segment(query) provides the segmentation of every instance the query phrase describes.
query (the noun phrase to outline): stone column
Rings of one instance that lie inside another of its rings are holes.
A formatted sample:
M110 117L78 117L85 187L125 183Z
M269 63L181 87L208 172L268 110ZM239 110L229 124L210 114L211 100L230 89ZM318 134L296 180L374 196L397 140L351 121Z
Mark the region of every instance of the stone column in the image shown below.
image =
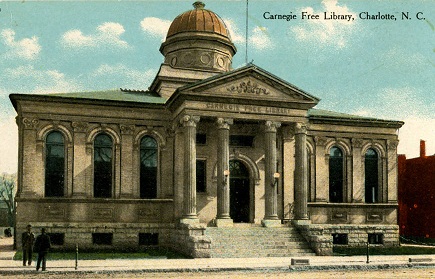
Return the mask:
M86 170L89 166L85 163L86 153L86 132L88 128L88 123L84 122L72 122L72 126L74 130L74 145L73 174L74 172L72 198L80 198L87 197L86 182L85 176Z
M181 125L183 126L184 146L184 175L183 210L182 219L179 221L182 223L199 223L196 210L196 126L200 119L199 116L184 115L180 120Z
M307 204L308 198L307 167L307 128L305 124L301 123L296 123L295 128L295 218L294 222L299 224L304 223L309 223L308 214Z
M135 125L120 125L121 137L122 146L121 153L121 160L122 164L121 171L121 181L120 198L134 198L135 196L133 184L134 184L133 179L133 157L138 153L134 152L133 135L135 131Z
M365 194L364 177L364 154L362 154L362 149L363 141L362 139L352 138L352 153L353 175L353 180L352 187L353 185L352 198L352 203L362 203L364 199Z
M398 181L397 175L398 177L397 168L398 167L397 160L397 148L399 141L397 140L387 140L387 168L388 172L387 177L387 192L386 190L387 201L383 200L383 202L393 203L397 203L398 197L398 184L397 179Z
M264 134L265 142L265 180L264 184L265 190L265 215L262 221L262 225L266 227L278 226L281 224L281 220L279 220L277 212L277 185L275 185L274 173L277 171L276 166L277 157L276 138L277 130L282 124L278 122L266 121L265 126Z
M229 131L230 127L233 123L232 119L217 118L217 123L218 134L217 153L217 209L216 226L220 227L225 226L232 226L233 222L230 216L230 199L229 176L224 174L225 171L229 170Z

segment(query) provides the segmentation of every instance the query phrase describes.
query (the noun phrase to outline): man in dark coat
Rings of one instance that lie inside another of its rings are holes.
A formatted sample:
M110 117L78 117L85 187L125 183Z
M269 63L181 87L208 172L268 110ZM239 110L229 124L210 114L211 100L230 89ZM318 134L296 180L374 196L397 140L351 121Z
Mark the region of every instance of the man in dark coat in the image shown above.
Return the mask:
M38 256L36 270L38 271L40 267L42 261L42 271L46 271L46 257L50 248L51 248L51 243L50 238L46 233L45 227L41 229L41 234L36 237L34 251L38 253Z
M26 266L26 261L30 267L32 260L32 251L35 239L35 237L32 231L31 232L32 226L30 225L31 224L27 225L27 231L22 233L22 240L23 260L23 266Z

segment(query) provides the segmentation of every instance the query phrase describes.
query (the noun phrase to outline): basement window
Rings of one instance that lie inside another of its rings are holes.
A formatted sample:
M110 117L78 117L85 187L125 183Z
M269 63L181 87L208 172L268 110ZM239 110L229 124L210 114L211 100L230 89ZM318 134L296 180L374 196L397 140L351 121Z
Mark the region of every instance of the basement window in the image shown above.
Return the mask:
M65 234L63 233L47 233L47 234L50 238L51 244L54 245L64 245L64 240Z
M342 245L347 245L348 243L348 234L335 233L337 234L332 234L333 240L333 244Z
M158 238L159 234L157 233L139 233L139 245L148 246L154 246L158 245Z
M368 243L371 244L383 244L383 241L384 235L379 233L371 233L373 234L368 234Z
M93 244L96 245L112 245L113 238L113 234L111 233L93 233L92 236Z

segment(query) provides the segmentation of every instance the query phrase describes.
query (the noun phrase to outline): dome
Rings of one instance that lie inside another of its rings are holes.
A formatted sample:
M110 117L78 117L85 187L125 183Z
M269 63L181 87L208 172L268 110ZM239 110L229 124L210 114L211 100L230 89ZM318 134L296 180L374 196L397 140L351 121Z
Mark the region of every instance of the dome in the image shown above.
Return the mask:
M205 5L204 3L198 1L193 4L195 9L185 12L179 15L175 18L170 26L167 34L167 38L173 35L186 32L208 32L220 35L227 37L229 41L231 41L230 37L229 32L225 24L219 16L210 10L204 9Z
M213 12L205 9L204 3L198 1L193 4L194 9L183 13L179 15L174 19L169 28L166 39L162 44L159 51L165 56L164 64L169 65L173 68L203 71L222 72L230 70L233 56L236 52L236 48L232 42L227 27L219 16Z

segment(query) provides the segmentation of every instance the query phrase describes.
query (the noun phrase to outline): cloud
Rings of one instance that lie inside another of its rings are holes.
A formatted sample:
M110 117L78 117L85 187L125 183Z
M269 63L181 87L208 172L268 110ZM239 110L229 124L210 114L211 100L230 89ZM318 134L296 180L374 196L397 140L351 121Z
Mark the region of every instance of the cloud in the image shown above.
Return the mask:
M39 45L38 38L34 36L30 38L25 38L17 41L15 37L16 33L11 29L4 29L0 34L0 38L3 43L6 47L6 53L5 57L10 58L14 58L16 57L27 60L32 60L36 59L41 50L41 46Z
M240 43L244 43L245 41L245 37L238 27L237 26L235 22L231 19L225 18L227 19L223 19L224 22L230 34L231 39L234 44Z
M2 131L2 135L0 138L0 169L2 173L4 172L12 174L17 172L18 160L17 154L18 146L18 130L17 126L15 122L15 117L13 116L6 119L2 118L0 122L0 131Z
M304 7L301 12L305 12L312 15L316 14L320 16L320 20L305 20L302 25L290 27L290 31L294 34L296 40L303 42L315 44L320 47L326 47L343 48L347 46L349 42L349 36L356 30L355 21L351 20L350 21L344 20L325 20L324 17L325 17L324 12L329 17L333 11L338 15L352 15L355 20L357 17L356 13L352 12L345 6L339 6L337 0L324 0L322 3L323 7L321 11L316 11L311 7Z
M140 23L141 28L145 33L158 38L162 38L162 42L165 39L166 35L172 21L160 19L155 17L145 17Z
M419 144L420 140L426 140L426 155L435 155L435 118L408 117L410 118L404 119L405 125L399 130L399 139L398 154L405 154L409 158L419 157Z
M125 32L124 28L121 24L112 22L107 22L98 26L94 34L88 35L83 34L79 29L70 30L63 34L61 40L61 44L66 48L76 49L95 48L103 46L105 47L120 48L129 48L128 43L120 38Z
M273 47L273 45L269 35L266 27L262 27L256 26L253 31L253 35L249 38L251 45L252 46L257 49L261 50L265 49L269 49Z
M117 83L109 84L109 87L114 88L123 88L143 90L147 88L150 84L156 73L156 70L149 70L141 71L130 68L123 64L110 65L108 64L102 64L95 70L91 73L91 77L96 78L101 78L105 81L105 85L107 88L107 81L117 81L121 80L124 82L121 84Z
M0 82L4 79L8 81L6 84L20 84L14 88L8 88L9 91L14 92L38 94L53 93L58 93L76 91L80 91L83 87L73 80L69 79L62 73L56 70L38 70L32 65L27 65L23 66L20 66L16 68L6 68L1 76L0 74Z

